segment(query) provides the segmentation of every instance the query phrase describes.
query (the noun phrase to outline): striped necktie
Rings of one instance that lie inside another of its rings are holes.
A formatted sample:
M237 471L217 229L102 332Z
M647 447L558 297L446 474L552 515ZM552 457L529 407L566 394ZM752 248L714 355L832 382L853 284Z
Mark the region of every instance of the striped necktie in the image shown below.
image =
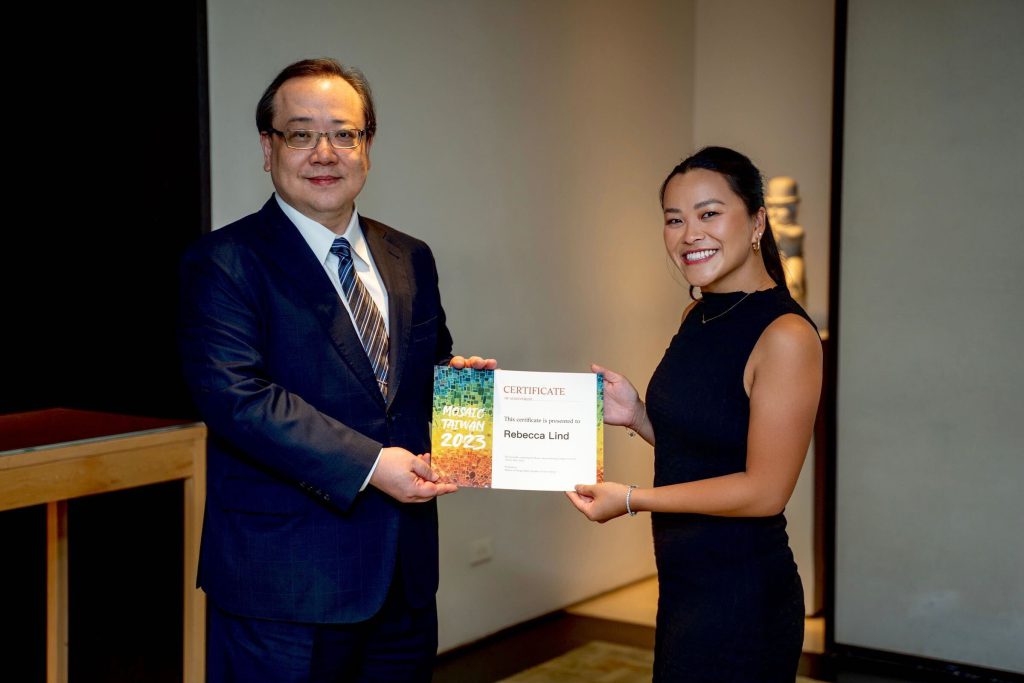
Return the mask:
M343 237L338 237L331 246L331 253L339 258L339 279L364 349L369 359L382 395L387 396L388 350L389 341L383 319L377 307L361 281L356 275L349 242Z

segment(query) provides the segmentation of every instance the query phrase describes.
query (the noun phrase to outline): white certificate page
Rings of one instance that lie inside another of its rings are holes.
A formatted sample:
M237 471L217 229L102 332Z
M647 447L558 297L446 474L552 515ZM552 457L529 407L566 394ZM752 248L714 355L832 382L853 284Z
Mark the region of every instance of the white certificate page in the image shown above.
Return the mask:
M570 491L577 483L595 483L598 471L598 435L603 426L598 420L600 411L597 375L586 373L544 373L520 371L495 370L494 380L492 488Z

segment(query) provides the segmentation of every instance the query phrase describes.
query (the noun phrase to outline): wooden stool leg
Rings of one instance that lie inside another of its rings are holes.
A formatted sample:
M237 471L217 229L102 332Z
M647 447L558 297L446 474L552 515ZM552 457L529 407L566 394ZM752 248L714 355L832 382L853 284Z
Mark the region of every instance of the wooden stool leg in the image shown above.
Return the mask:
M68 683L68 585L67 500L47 503L47 635L46 639L47 673L47 683Z
M193 447L193 467L192 476L184 480L184 601L183 678L186 683L205 683L205 654L206 606L204 593L196 587L198 560L205 500L205 442L200 442Z

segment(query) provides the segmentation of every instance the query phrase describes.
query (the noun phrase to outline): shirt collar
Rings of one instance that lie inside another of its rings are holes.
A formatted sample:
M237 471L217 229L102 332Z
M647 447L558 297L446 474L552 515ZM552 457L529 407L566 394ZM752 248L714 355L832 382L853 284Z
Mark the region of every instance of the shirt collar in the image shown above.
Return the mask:
M307 217L285 202L276 192L275 197L280 208L293 223L316 256L321 263L325 263L335 239L339 236L321 224ZM358 212L354 207L348 226L342 236L348 240L353 254L366 264L371 263L368 246L360 226Z

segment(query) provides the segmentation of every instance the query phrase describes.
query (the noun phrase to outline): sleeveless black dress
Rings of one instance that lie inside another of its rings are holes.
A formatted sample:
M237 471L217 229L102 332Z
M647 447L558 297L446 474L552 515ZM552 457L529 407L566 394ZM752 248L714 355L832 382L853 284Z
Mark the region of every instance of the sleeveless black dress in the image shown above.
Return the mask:
M762 683L793 683L802 646L804 619L803 590L789 545L784 515L762 518L719 517L695 514L653 513L652 522L660 586L655 649L655 681ZM649 383L646 406L655 434L655 486L660 486L715 477L745 470L750 401L743 388L743 372L751 351L767 326L778 317L792 312L810 320L784 287L751 293L706 294L684 320Z

